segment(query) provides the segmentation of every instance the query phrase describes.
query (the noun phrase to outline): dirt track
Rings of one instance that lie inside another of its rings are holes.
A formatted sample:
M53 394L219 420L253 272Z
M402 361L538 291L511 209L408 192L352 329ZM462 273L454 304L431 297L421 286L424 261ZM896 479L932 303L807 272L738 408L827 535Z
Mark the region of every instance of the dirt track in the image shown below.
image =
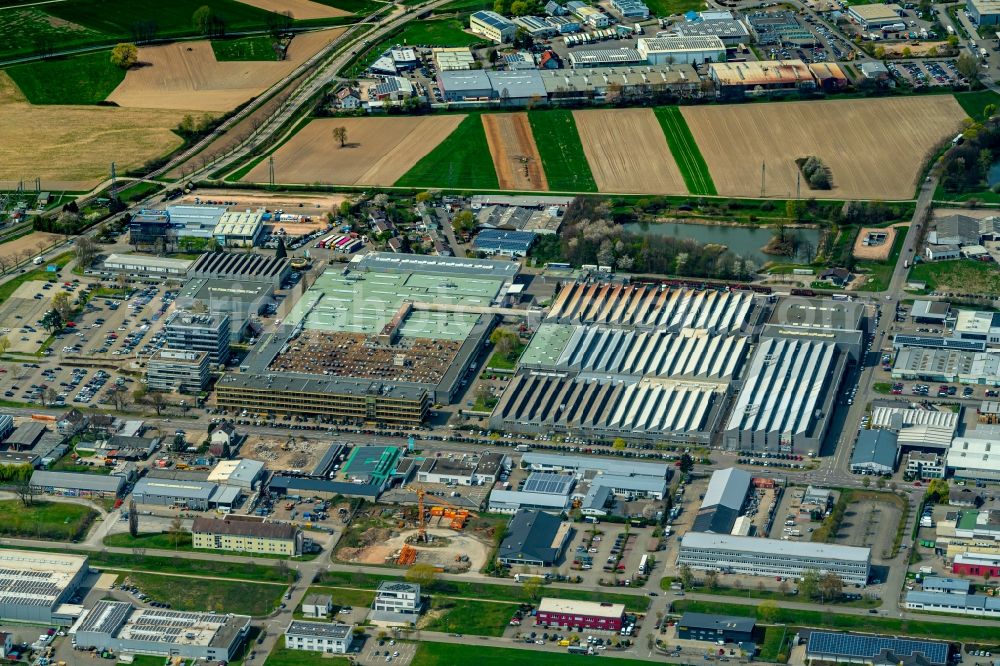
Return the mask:
M621 193L686 194L687 188L667 144L661 127L651 109L610 109L577 111L573 113L586 157L599 191Z
M349 15L352 13L337 8L308 0L238 0L239 2L268 11L277 12L289 12L294 19L301 20L329 18Z
M466 116L462 115L442 116L345 118L313 120L274 154L275 178L280 183L315 183L345 185L392 185L415 164L449 135ZM266 160L255 167L243 180L249 182L268 182L268 164ZM342 149L332 134L333 129L339 126L347 128L347 144Z
M527 114L522 112L506 114L484 114L482 119L489 147L498 176L500 188L508 190L549 190L548 185L541 163L541 159L529 123Z
M305 33L294 38L288 50L288 59L278 62L240 61L217 62L210 41L182 42L159 46L144 47L139 49L139 61L144 64L129 71L125 79L107 98L122 107L168 109L181 109L223 112L231 110L260 94L287 75L343 32L343 28Z
M23 178L28 182L40 176L44 190L85 190L109 176L110 163L115 160L119 174L172 150L181 144L181 139L172 131L186 113L174 110L121 109L112 107L47 105L37 106L28 104L5 72L0 71L0 180L15 180Z
M795 197L798 167L794 160L814 155L822 159L832 172L832 190L810 190L803 182L800 194L805 197L844 199L912 199L917 178L933 147L946 137L954 136L966 115L952 95L918 96L920 97L771 103L717 106L682 107L682 112L705 159L720 196L761 196L761 162L766 164L765 197Z

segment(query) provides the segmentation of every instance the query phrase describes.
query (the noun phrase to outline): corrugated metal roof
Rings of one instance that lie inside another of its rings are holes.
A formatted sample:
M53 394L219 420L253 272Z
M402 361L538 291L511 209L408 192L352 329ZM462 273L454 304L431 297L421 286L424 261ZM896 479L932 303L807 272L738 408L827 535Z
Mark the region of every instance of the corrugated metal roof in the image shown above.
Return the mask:
M732 467L726 469L716 470L711 477L701 507L706 508L721 505L739 511L742 507L752 483L752 475L744 470Z
M772 554L776 556L811 557L838 559L859 562L866 562L871 560L871 549L833 544L795 541L753 537L734 536L696 532L689 532L682 537L682 548L717 549L752 552L758 554Z

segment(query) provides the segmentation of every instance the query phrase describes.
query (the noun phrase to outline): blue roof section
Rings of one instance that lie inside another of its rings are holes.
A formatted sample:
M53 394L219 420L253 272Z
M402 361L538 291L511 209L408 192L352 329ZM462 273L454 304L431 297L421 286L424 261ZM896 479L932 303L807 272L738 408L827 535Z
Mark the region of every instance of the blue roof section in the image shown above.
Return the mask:
M932 588L936 589L954 591L969 592L971 583L967 580L943 577L930 576L923 579L922 587L926 590Z
M508 231L496 229L485 229L478 234L473 243L473 247L480 249L516 251L526 253L531 246L536 236L535 232L513 231Z
M501 31L514 25L511 21L500 15L494 12L486 10L478 11L472 14L472 17Z
M870 660L887 650L899 657L912 657L919 653L934 666L946 665L948 658L948 643L881 636L861 635L820 631L812 631L809 636L807 647L807 654L831 655L840 657Z
M901 347L903 346L936 349L951 349L976 352L985 351L986 347L985 341L964 340L956 339L949 339L937 337L896 335L893 340L894 346Z
M898 452L898 435L892 431L881 429L876 430L868 429L860 431L850 465L858 465L872 463L894 469Z

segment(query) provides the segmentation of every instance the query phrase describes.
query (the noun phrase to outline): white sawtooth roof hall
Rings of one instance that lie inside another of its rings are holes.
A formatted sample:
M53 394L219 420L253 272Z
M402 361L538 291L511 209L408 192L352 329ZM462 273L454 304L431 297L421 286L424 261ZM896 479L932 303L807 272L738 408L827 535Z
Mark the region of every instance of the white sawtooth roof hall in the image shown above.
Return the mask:
M861 562L870 561L871 549L866 547L859 547L822 543L727 535L702 532L688 532L682 538L682 547L689 548L730 550L769 554L780 556L812 558L816 557Z
M901 420L902 425L925 425L949 427L954 432L958 422L958 414L949 410L938 410L915 409L901 407L873 406L871 414L871 427L876 428L891 427L894 415Z
M809 430L815 411L823 401L824 386L836 356L836 346L832 343L776 338L762 338L749 366L743 387L733 407L727 430L763 431L768 432L805 433Z

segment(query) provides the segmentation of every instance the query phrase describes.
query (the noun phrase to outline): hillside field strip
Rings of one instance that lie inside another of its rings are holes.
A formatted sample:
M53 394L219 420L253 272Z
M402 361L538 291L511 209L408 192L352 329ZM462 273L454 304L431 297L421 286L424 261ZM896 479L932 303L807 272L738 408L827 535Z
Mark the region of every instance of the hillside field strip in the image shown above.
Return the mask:
M5 72L0 71L0 180L9 180L41 178L44 189L78 191L88 189L109 175L110 162L115 161L120 174L181 146L182 139L173 131L186 113L181 110L129 109L93 106L29 105Z
M668 145L679 168L690 193L704 195L716 195L716 190L707 166L678 106L656 107L654 112L664 132Z
M288 11L292 18L298 20L323 19L350 15L350 12L328 5L308 0L237 0L241 3L264 10L279 13Z
M528 113L483 114L482 119L490 152L492 156L501 189L520 190L549 190L548 185L528 119Z
M395 185L402 187L434 187L450 189L461 188L499 190L499 182L487 142L481 115L474 114L465 117L452 133L411 168Z
M181 109L222 112L231 110L265 91L311 57L343 32L340 28L300 34L292 40L286 60L269 62L255 61L217 61L211 42L204 40L139 48L139 60L142 65L129 71L122 82L106 99L122 107L162 109Z
M668 146L663 132L652 110L648 109L617 109L573 111L583 149L600 192L638 194L687 194L687 188Z
M465 117L460 115L441 116L317 119L310 122L273 154L276 179L281 183L390 186L456 129ZM268 163L263 161L251 170L242 180L249 182L268 182ZM344 127L347 131L347 141L343 149L333 136L334 127Z
M831 170L833 186L831 190L812 190L802 183L802 197L846 199L912 199L916 182L934 147L946 138L956 135L966 114L951 95L932 95L895 98L788 102L719 106L684 107L681 111L703 155L720 196L761 196L761 170L764 163L764 196L795 198L798 168L794 160L815 155Z
M547 110L530 112L528 116L550 190L568 192L597 192L597 187L585 156L572 112L564 109Z

